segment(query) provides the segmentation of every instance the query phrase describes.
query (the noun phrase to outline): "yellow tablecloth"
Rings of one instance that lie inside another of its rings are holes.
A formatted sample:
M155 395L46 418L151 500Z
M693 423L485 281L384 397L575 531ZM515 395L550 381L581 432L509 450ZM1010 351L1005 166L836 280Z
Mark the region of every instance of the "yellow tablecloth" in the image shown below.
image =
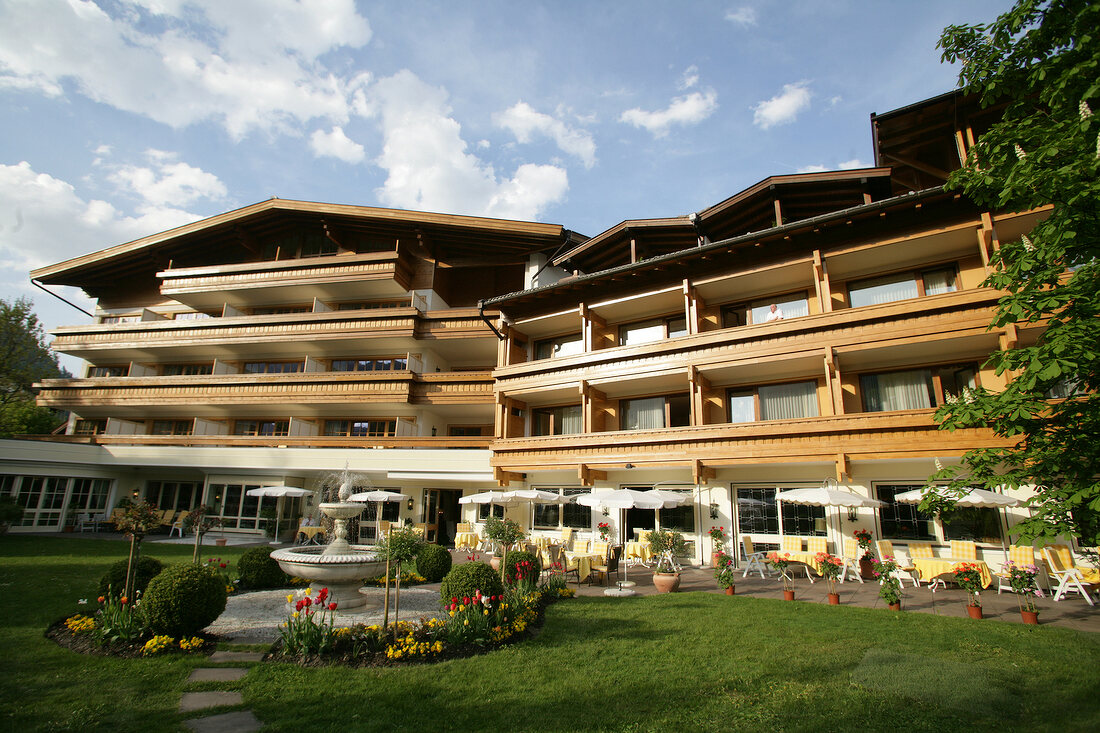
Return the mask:
M298 528L298 534L303 535L305 542L315 542L319 541L315 536L319 534L323 536L319 539L323 539L326 530L320 526L303 526Z
M637 558L647 563L652 559L652 552L649 547L648 543L631 541L625 544L624 549L624 556L626 559Z
M919 573L921 580L926 581L940 575L951 573L955 567L963 563L971 563L977 567L981 576L983 588L988 588L992 582L992 577L986 561L976 561L963 558L937 557L931 558L913 557L912 561Z
M468 549L470 550L477 549L479 542L479 538L477 532L457 532L455 536L455 545L456 549Z
M566 569L570 570L574 568L578 569L578 579L583 580L587 579L591 573L591 569L593 561L602 558L597 554L593 554L585 552L579 553L565 551L566 563Z
M802 563L807 565L819 575L821 575L820 568L820 564L816 559L817 553L803 552L787 552L791 561Z

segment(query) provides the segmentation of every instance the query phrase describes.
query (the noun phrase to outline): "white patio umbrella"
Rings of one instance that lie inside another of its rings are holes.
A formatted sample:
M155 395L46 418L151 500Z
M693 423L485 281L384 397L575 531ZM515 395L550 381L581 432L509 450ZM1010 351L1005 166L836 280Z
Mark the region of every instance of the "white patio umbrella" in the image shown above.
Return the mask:
M687 492L678 492L656 489L645 491L630 489L600 489L575 497L578 504L591 507L604 506L609 508L622 509L637 508L658 510L664 508L671 508L680 505L692 495ZM636 594L628 588L624 590L621 586L627 583L627 565L623 563L623 580L616 592L609 588L604 594L627 596Z
M993 491L967 487L966 493L959 495L943 486L927 486L923 488L908 491L895 495L894 500L900 503L919 504L930 492L945 497L957 497L956 504L965 507L1004 509L1011 506L1018 506L1021 502L1017 499ZM1003 532L1001 539L1003 551L1007 560L1008 552ZM1007 517L1005 524L1007 530Z
M246 491L246 495L261 497L277 497L276 516L276 523L275 540L268 544L279 544L278 540L281 511L282 498L288 496L295 497L299 497L314 493L308 490L297 487L293 487L281 485L254 488Z
M388 502L398 502L409 498L407 495L396 492L383 490L370 490L372 491L361 492L353 494L348 497L348 501L364 502L368 503L377 504ZM381 519L381 512L380 507L376 509L376 543L381 537L380 525Z
M801 505L875 508L885 506L885 502L861 496L846 490L823 487L796 489L779 492L776 496L777 500Z

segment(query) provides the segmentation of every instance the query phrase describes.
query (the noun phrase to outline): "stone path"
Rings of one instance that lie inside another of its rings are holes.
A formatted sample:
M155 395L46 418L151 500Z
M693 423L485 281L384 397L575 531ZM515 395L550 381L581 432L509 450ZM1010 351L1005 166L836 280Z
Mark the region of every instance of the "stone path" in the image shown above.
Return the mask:
M188 729L197 733L248 733L262 729L262 723L249 709L216 714L186 720L185 724ZM196 692L183 692L178 712L185 713L216 708L243 706L242 693L235 691L200 691ZM186 683L219 682L235 682L241 680L248 672L247 667L208 667L194 669ZM212 663L230 662L244 664L252 664L260 662L263 656L261 652L217 651L208 659Z

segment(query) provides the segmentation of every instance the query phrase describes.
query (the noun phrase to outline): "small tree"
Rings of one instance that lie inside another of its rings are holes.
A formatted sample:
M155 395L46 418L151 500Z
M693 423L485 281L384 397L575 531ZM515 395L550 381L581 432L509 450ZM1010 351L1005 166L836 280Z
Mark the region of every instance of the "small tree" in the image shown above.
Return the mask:
M202 538L205 533L221 524L221 518L215 514L213 507L205 505L200 505L184 516L183 526L184 532L195 531L193 563L198 564L199 560Z
M485 530L486 536L500 547L501 557L501 577L503 582L505 575L505 565L508 547L514 544L525 537L525 531L514 521L490 516L485 523Z
M392 528L381 543L380 549L387 557L387 570L386 595L384 613L384 626L388 624L388 609L389 593L388 584L390 563L396 563L395 608L395 617L399 616L400 581L404 563L414 559L425 542L419 531L415 527L408 526L399 528Z
M160 526L160 510L152 503L142 500L132 502L124 509L118 524L119 530L129 534L131 539L127 570L126 586L124 595L129 598L133 598L134 566L140 554L140 545L145 536L154 529Z

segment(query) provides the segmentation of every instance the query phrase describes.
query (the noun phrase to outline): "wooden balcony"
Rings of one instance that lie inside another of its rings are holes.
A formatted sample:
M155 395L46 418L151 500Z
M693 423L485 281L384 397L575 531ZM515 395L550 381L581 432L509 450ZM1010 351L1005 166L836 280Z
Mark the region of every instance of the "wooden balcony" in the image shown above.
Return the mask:
M445 436L391 437L336 437L320 436L298 437L281 436L269 437L225 435L191 435L169 436L133 435L64 436L42 435L17 435L19 439L75 444L108 445L243 447L332 448L366 448L487 449L492 439L488 436L459 437Z
M253 374L44 380L39 386L38 403L52 408L80 412L86 408L129 408L159 406L177 406L187 414L196 409L205 411L211 406L235 406L292 404L299 405L347 404L351 405L405 403L431 405L440 404L489 404L493 402L492 379L488 372L445 372L422 375L407 371L389 372L330 372L260 375Z
M484 339L484 360L492 361L497 343L490 329L473 308L424 313L411 308L266 315L179 321L153 321L61 327L53 331L52 349L94 362L193 358L198 354L230 358L242 358L250 354L321 354L361 348L367 353L379 350L414 350L415 340L450 341Z
M916 410L735 424L708 425L653 430L609 432L495 440L491 446L493 468L512 473L566 469L597 470L622 469L628 463L641 467L692 466L697 472L713 468L762 463L834 462L840 455L852 460L915 458L955 455L973 448L1007 444L988 430L939 431L932 419L934 410Z
M412 281L413 267L409 257L391 251L300 259L253 262L225 265L169 269L156 273L161 282L161 293L196 308L220 307L226 301L238 307L273 302L311 301L314 297L337 300L361 298L365 287L370 288L372 294L398 296L406 294Z

